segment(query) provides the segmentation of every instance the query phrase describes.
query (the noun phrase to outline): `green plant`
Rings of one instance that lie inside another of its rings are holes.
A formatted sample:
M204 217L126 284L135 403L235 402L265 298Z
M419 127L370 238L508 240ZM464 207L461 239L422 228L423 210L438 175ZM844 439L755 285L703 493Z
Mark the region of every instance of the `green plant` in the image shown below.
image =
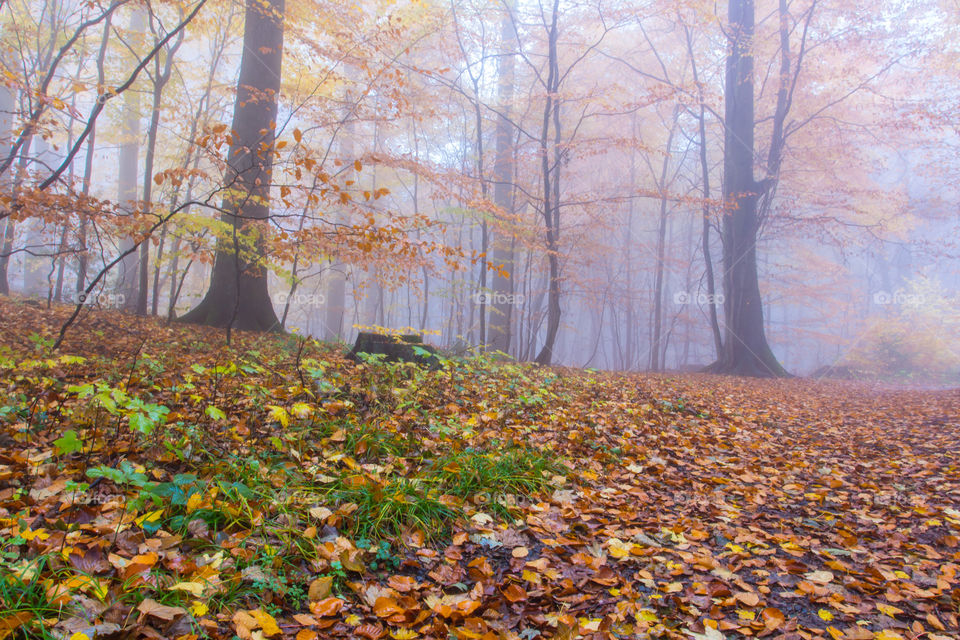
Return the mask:
M58 601L66 594L61 590L50 588L55 584L51 577L55 577L61 572L53 567L54 554L41 555L31 559L19 559L19 553L15 560L8 552L4 552L0 565L0 619L18 623L24 638L38 639L57 638L43 624L44 619L64 616L64 604Z
M408 527L418 528L428 537L442 537L448 531L450 522L456 517L457 513L441 501L439 491L416 479L400 478L395 477L381 483L365 476L355 483L340 482L329 494L335 502L356 504L357 508L351 515L349 522L350 532L363 538L380 539L397 535Z

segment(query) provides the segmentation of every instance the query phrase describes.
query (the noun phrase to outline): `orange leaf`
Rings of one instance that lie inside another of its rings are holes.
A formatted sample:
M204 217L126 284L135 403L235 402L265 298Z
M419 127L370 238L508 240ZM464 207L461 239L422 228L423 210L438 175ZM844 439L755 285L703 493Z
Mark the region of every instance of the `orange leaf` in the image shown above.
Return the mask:
M503 590L503 594L506 599L511 602L514 603L527 599L527 591L517 584L512 583Z
M408 576L392 576L388 579L388 583L391 587L400 592L407 592L415 590L418 584L416 580Z
M379 596L374 603L374 612L378 617L385 618L398 614L404 613L404 611L394 599L382 596Z
M310 611L315 615L322 617L330 617L336 615L342 608L344 601L335 597L331 597L315 602L311 602L309 606Z
M762 610L761 615L766 628L772 630L779 628L785 621L785 616L778 608L768 607Z
M367 638L370 640L377 640L385 634L386 630L379 624L368 623L357 626L353 631L353 635Z

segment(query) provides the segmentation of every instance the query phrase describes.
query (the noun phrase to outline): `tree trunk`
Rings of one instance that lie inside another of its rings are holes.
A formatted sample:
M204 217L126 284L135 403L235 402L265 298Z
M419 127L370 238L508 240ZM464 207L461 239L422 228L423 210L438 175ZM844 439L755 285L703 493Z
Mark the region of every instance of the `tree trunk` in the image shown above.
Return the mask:
M506 3L501 22L500 62L498 84L498 102L500 113L495 125L494 204L509 216L513 214L513 147L514 127L510 121L511 107L513 102L515 77L515 55L517 40L512 13L514 4L512 0ZM512 335L511 323L513 307L516 301L514 294L514 266L513 234L506 232L513 221L508 217L498 226L499 234L495 234L492 243L492 262L496 268L493 274L491 304L487 341L491 350L509 353Z
M548 34L548 76L546 84L546 98L540 147L542 158L543 186L543 216L545 221L547 258L549 271L547 313L547 327L544 345L535 360L539 364L547 365L552 363L554 346L559 329L561 316L560 295L559 236L560 228L559 185L561 165L561 152L559 145L561 136L560 123L560 98L558 94L560 79L558 55L558 32L559 0L554 0L551 24ZM552 146L552 168L548 142L551 117L553 121L554 140Z
M660 356L662 335L664 270L667 223L669 208L669 201L667 195L667 180L672 151L672 146L678 123L679 111L675 110L672 124L666 144L665 153L657 186L660 193L660 202L656 264L654 292L653 336L650 354L650 370L659 372L664 365Z
M162 66L159 55L154 58L154 67L150 125L149 125L143 177L142 197L146 207L152 207L153 171L163 91L171 76L173 63L177 51L183 42L185 32L181 31L175 42L168 46L166 58ZM146 316L149 296L149 262L151 241L147 240L141 244L136 312L142 316ZM154 287L154 297L158 295L159 271L157 269ZM157 254L158 263L162 256L162 243ZM156 36L155 46L159 45L160 36ZM153 312L155 315L157 305L153 304ZM165 240L166 226L164 226L163 235Z
M708 369L713 372L762 377L783 376L788 375L771 351L764 332L762 304L758 281L757 240L759 230L757 204L761 186L755 181L753 171L754 149L754 83L753 76L754 0L729 0L730 42L726 68L725 97L724 198L727 208L723 224L724 299L725 333L721 355Z
M229 153L226 184L241 195L224 197L222 219L231 225L233 237L219 240L209 289L203 300L180 320L231 329L270 331L279 330L280 324L269 296L267 274L263 264L264 246L262 235L253 238L254 256L241 256L239 238L240 234L263 234L269 214L269 200L282 61L284 0L247 0L242 55L232 127L234 137Z
M14 90L10 87L0 84L0 144L5 148L9 146L12 133L13 121L13 115L16 109L16 96ZM0 294L9 294L7 273L10 255L12 249L14 234L14 220L12 216L6 216L3 222L3 233L0 237ZM11 172L7 171L0 174L0 193L10 194L12 185Z
M140 143L140 94L136 91L129 91L123 97L123 108L121 124L121 141L119 155L118 186L118 199L121 206L127 205L134 211L138 200L138 170ZM135 310L137 302L138 288L138 256L136 252L130 252L120 263L118 290L122 307L129 311ZM141 7L135 7L131 15L129 29L136 41L142 39L146 24L145 10ZM121 241L120 250L122 254L135 244L133 238L125 238Z
M81 211L78 234L78 271L75 291L78 295L85 290L88 267L87 244L87 215ZM84 163L84 175L81 192L84 197L88 196L91 189L93 164L96 140L96 121L90 123L90 129L86 143ZM105 18L103 31L97 58L97 77L98 87L105 87L105 60L113 16L112 12Z
M346 264L338 257L331 261L327 271L327 293L325 303L324 340L331 341L345 339L346 293ZM354 124L355 118L356 98L349 88L345 93L344 99L346 103L339 133L339 153L345 163L351 163L355 154L354 142L355 130ZM345 229L352 223L349 207L339 206L336 213L336 224L338 229ZM352 78L354 73L351 67L347 71L348 78Z

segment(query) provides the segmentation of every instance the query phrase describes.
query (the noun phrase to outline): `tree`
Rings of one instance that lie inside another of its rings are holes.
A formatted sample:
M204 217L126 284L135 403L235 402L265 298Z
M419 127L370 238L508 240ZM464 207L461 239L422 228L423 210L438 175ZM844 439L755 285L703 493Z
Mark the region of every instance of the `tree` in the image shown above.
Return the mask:
M264 232L269 208L283 48L283 24L284 0L247 0L242 53L225 182L227 191L222 204L221 220L231 229L231 237L219 240L208 291L202 301L180 320L220 327L265 331L278 330L280 326L269 295L264 259ZM241 250L241 240L252 242L252 251Z
M753 52L755 25L754 0L729 0L729 47L726 65L725 92L725 121L723 195L727 209L723 221L724 340L718 360L708 368L712 372L764 377L788 375L772 353L765 334L757 265L758 199L765 186L754 179L754 75Z
M505 4L501 24L501 34L498 88L499 107L501 111L496 121L495 136L496 147L494 165L494 204L508 214L513 214L514 127L510 120L514 92L515 72L515 51L517 40L513 14L513 0L508 0ZM512 335L511 326L515 282L514 239L512 234L504 233L495 234L492 246L492 262L496 268L493 275L488 340L491 350L509 353ZM510 223L508 219L500 221L499 229L505 231Z
M560 290L560 258L559 254L560 212L559 199L560 195L561 145L561 99L558 94L561 81L557 49L559 36L558 28L559 0L554 0L548 32L548 72L544 87L546 93L540 141L543 188L542 213L544 224L547 257L549 268L549 280L547 300L547 326L544 344L534 361L540 364L550 364L554 357L554 348L561 321ZM553 126L554 140L550 139L551 121Z

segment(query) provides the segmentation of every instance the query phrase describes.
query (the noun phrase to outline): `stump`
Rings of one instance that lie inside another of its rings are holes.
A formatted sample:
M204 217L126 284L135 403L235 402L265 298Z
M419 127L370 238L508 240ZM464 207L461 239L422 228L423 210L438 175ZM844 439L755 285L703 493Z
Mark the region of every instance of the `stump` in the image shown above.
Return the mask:
M348 357L356 361L360 361L359 354L363 353L372 354L384 354L389 362L412 362L435 369L440 367L440 360L434 347L424 343L421 336L414 334L408 334L397 336L386 335L368 332L360 332ZM421 349L429 353L422 353Z

